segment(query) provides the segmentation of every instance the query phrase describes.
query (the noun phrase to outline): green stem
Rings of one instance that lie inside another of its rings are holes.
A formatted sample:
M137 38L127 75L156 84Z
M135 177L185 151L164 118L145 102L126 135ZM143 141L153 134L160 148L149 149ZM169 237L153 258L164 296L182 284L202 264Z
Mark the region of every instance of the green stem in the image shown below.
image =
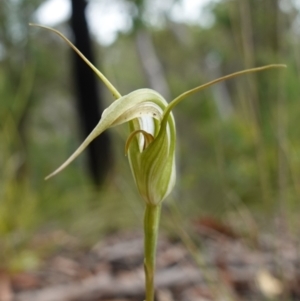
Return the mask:
M144 261L145 281L146 297L146 301L154 301L154 283L155 265L156 249L158 233L159 224L161 208L160 204L158 205L146 204L145 214L144 219Z

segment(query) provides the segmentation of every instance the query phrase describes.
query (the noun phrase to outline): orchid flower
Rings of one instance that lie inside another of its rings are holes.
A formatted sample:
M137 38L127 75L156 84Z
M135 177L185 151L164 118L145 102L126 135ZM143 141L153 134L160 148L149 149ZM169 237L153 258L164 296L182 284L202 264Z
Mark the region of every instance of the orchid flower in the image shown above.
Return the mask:
M175 184L176 175L175 156L176 136L175 121L171 110L184 99L189 96L205 88L217 83L243 74L265 70L270 68L285 67L285 65L276 64L255 68L245 70L222 77L188 91L182 94L169 103L156 91L149 89L140 89L123 96L117 90L99 70L90 62L83 55L67 38L58 31L51 28L39 25L32 24L30 25L37 26L53 31L66 41L74 50L92 69L96 74L104 83L116 99L103 113L101 119L94 129L73 154L57 169L46 178L47 180L61 171L71 163L76 157L80 155L93 140L107 129L124 123L128 123L130 132L125 147L125 152L128 156L130 166L135 182L140 194L146 203L146 207L144 221L144 232L145 236L144 249L145 256L144 263L145 271L146 301L154 301L154 282L155 260L156 245L160 215L161 203L169 194L172 190Z

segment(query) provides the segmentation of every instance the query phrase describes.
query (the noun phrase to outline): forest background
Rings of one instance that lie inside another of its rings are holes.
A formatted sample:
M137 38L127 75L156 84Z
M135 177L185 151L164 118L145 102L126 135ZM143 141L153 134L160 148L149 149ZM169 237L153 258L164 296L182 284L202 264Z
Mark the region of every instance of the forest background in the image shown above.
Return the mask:
M131 25L125 32L120 31L111 45L102 45L93 38L93 47L96 65L115 85L123 95L143 87L155 88L169 101L183 92L222 75L248 68L274 63L285 63L289 67L285 70L273 70L245 76L221 83L186 100L174 110L178 135L177 152L178 178L175 190L165 205L166 210L162 225L165 231L169 231L168 208L172 202L181 214L181 225L193 236L192 224L196 220L207 215L222 220L246 235L258 231L277 231L282 226L293 236L299 228L300 166L299 114L300 76L300 6L298 0L227 0L213 1L206 6L205 12L210 18L209 24L174 21L169 13L179 1L175 0L160 8L155 1L139 0L118 0L117 5L129 7L127 17ZM87 245L100 239L103 234L120 229L136 229L141 227L144 207L135 187L124 152L127 131L126 126L120 126L108 131L110 148L104 161L109 162L107 169L98 169L104 174L97 181L89 169L87 152L58 176L45 183L44 178L69 156L86 135L80 125L76 101L76 88L72 66L73 51L53 33L27 26L35 19L35 13L44 1L36 0L0 1L0 227L1 265L13 269L26 269L35 265L44 251L31 249L31 238L37 233L58 230L68 233ZM99 81L97 86L103 107L108 106L113 99ZM67 21L55 27L72 39L72 33Z

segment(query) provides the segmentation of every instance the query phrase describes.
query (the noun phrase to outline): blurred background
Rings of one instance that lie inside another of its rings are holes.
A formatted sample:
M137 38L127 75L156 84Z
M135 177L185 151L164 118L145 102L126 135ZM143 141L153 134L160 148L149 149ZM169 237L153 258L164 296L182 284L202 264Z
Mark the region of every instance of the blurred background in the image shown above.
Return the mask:
M72 40L123 94L145 87L157 90L169 101L185 91L215 78L243 69L274 63L287 63L288 69L274 69L260 73L248 75L221 83L185 100L174 111L178 134L177 156L178 178L175 190L166 202L162 227L172 232L168 217L172 214L169 206L175 206L181 214L181 225L193 233L193 223L206 216L222 221L246 235L266 231L276 233L280 229L294 236L299 226L300 169L299 108L300 83L300 0L294 0L92 0L88 1L70 0L1 0L0 5L0 224L1 267L18 270L30 268L38 264L41 253L52 250L52 243L62 233L67 233L85 245L93 244L106 234L121 229L141 229L144 207L135 187L124 152L127 130L126 124L112 129L92 144L91 148L59 175L48 181L43 178L61 164L76 148L99 120L102 112L113 100L106 88L85 67L66 43L53 33L37 27L29 27L28 23L38 23L56 28ZM32 238L42 233L57 233L45 244L33 246Z

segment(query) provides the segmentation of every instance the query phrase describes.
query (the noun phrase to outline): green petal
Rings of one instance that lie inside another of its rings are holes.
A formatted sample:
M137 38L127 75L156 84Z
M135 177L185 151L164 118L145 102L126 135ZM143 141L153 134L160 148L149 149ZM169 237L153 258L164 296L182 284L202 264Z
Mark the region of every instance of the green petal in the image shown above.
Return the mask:
M138 117L146 116L150 115L156 118L161 118L163 109L168 105L161 95L150 89L140 89L122 97L113 102L103 113L100 121L90 134L78 148L61 166L48 176L45 178L48 179L61 171L66 167L85 150L86 147L98 136L107 129L113 126L127 122ZM158 111L160 107L162 111Z
M174 186L176 177L175 158L176 133L174 119L172 114L169 115L167 125L159 130L158 134L155 138L143 152L139 152L139 146L137 141L133 141L130 145L128 154L130 166L137 186L140 193L147 203L156 204L160 203L170 192ZM138 125L137 125L135 120L130 123L130 131L134 131Z

